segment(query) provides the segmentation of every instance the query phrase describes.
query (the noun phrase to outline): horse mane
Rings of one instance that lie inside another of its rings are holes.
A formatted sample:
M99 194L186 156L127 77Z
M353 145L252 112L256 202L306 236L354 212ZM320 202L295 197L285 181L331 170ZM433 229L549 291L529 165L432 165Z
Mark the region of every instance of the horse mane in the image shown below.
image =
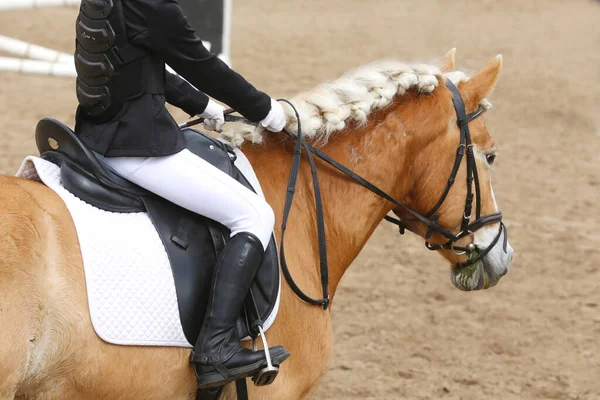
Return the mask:
M358 125L365 124L373 111L384 108L410 90L414 90L425 95L431 93L447 78L455 84L469 79L461 70L443 74L438 66L423 64L408 64L392 60L380 60L362 66L344 74L339 78L319 85L312 90L298 94L290 100L298 111L301 121L303 137L311 142L326 143L333 135L346 129L350 123ZM265 130L261 127L239 124L228 124L220 136L229 141L235 146L240 146L245 141L260 143ZM297 133L298 123L294 111L289 105L282 103L287 116L286 129L293 133ZM484 99L482 106L487 109L491 108L491 104Z

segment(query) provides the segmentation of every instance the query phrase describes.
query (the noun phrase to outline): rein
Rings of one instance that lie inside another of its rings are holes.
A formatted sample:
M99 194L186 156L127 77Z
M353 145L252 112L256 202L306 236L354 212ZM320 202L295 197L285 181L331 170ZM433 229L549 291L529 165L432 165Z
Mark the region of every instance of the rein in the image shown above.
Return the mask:
M412 218L403 220L385 215L385 220L397 225L401 234L407 229L413 231L405 222L421 222L427 226L426 241L425 245L430 250L453 250L459 255L468 254L468 261L459 265L466 267L482 260L497 243L504 231L503 250L507 252L507 231L502 219L502 212L481 216L481 205L480 188L474 153L468 123L480 116L484 111L481 106L473 113L467 114L463 100L455 85L447 79L446 85L453 95L453 102L457 117L457 123L460 129L460 143L457 149L455 161L445 189L441 197L432 209L422 215L412 210L384 191L321 151L302 140L302 129L299 113L291 102L285 99L277 100L289 104L295 113L298 126L287 190L282 223L282 231L280 243L280 262L283 274L289 286L298 297L309 304L319 305L326 311L330 304L326 238L322 199L316 164L313 155L319 158L370 191L385 199L412 216ZM322 295L322 299L314 299L303 292L291 276L286 259L284 237L295 193L303 147L306 153L310 165L314 189L317 224ZM460 233L455 234L437 223L439 216L436 212L441 207L454 183L466 151L467 166L467 191ZM492 242L474 258L470 256L477 250L473 241L466 247L454 246L455 242L469 235L474 240L473 232L487 225L500 223L498 233ZM439 233L448 240L444 245L431 244L428 240L435 233ZM225 120L229 122L240 122L255 124L241 117L226 115ZM200 118L179 126L188 127L203 122ZM476 219L471 223L473 199L475 202ZM293 134L284 129L284 132L293 138ZM472 188L475 183L475 197ZM227 110L227 114L234 111Z

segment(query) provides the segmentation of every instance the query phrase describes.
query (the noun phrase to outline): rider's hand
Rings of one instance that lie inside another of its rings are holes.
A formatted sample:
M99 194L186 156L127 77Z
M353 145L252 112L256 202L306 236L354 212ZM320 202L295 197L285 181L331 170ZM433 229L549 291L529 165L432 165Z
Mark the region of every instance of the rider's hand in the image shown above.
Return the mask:
M209 99L209 101L204 112L199 116L204 118L203 124L205 129L220 132L225 122L224 117L224 107L213 101L214 100Z
M279 132L285 127L286 121L286 116L283 107L275 100L271 98L271 109L267 115L260 123L265 128L272 132Z

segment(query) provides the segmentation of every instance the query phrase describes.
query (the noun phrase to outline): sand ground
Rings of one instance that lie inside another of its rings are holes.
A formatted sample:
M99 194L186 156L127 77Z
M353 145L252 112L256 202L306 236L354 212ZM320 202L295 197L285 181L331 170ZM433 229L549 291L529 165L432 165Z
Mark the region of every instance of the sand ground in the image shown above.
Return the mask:
M234 0L232 57L234 66L258 87L276 96L288 96L364 62L385 56L411 61L432 61L456 46L458 66L464 70L477 70L499 52L504 55L505 69L492 98L495 108L485 118L501 149L494 172L496 194L507 223L516 258L511 270L497 287L481 293L461 293L450 285L448 268L439 256L426 251L418 237L399 237L393 227L382 224L344 278L333 308L335 352L331 366L314 399L600 399L600 155L600 3L586 0L455 0L422 0L418 2L399 0ZM75 107L74 82L70 79L0 73L0 173L14 173L24 155L35 154L33 130L39 118L50 115L72 125ZM73 51L73 8L0 13L0 34L9 35L67 52Z

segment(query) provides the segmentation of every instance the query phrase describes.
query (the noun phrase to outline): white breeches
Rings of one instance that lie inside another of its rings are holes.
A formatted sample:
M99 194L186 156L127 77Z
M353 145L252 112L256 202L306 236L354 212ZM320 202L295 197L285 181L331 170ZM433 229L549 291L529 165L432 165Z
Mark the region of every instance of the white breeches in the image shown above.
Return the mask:
M158 157L100 157L123 177L144 188L184 208L219 222L231 230L231 236L241 232L249 232L258 238L266 249L272 234L274 223L274 213L266 201L203 159L185 149L173 155Z

